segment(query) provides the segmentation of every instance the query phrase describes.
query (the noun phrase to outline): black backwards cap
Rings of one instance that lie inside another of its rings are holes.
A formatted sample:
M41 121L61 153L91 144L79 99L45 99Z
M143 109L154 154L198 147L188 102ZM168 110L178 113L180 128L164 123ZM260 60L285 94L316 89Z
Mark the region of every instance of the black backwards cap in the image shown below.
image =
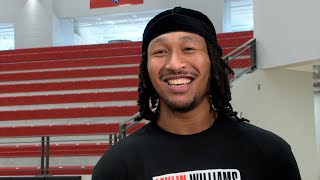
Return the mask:
M142 52L147 52L148 45L153 39L161 35L169 32L173 32L180 31L189 32L197 34L201 36L212 43L221 57L222 53L222 50L220 46L217 41L216 32L214 26L208 17L202 13L198 11L190 9L180 7L176 7L165 11L157 15L152 19L150 20L145 29L143 35Z

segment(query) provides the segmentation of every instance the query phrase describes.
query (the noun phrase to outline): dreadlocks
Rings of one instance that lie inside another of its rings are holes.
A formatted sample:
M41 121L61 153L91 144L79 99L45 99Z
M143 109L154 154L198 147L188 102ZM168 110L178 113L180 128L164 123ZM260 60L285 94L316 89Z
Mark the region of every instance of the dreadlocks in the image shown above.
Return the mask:
M229 66L227 62L222 59L220 55L211 42L206 41L208 52L209 57L211 61L211 76L209 84L209 93L211 100L212 109L217 110L218 115L224 117L233 117L237 118L237 113L233 111L232 107L230 103L231 99L231 94L229 82L229 74L234 74L233 70ZM146 119L151 121L155 121L159 119L159 112L160 108L159 104L159 97L152 84L148 74L147 65L147 52L142 52L142 59L140 65L140 70L139 75L140 81L138 89L139 94L138 99L138 103L140 115L134 120L138 121L142 119Z
M231 94L229 80L229 74L234 74L233 70L231 69L226 61L221 58L217 52L217 51L209 41L206 41L208 52L209 57L211 61L211 78L209 83L210 85L209 92L213 108L217 111L219 116L236 116L237 113L233 111L233 109L230 103L231 99Z
M157 106L159 96L157 94L150 80L147 68L147 52L143 52L142 54L140 66L139 78L140 80L138 90L139 95L138 98L138 103L140 115L134 120L138 121L142 119L145 119L153 121L153 120L157 120L159 116L159 110L160 106L158 106ZM157 107L157 108L155 112L154 112L150 109L152 108L153 109ZM151 103L151 108L150 107L150 101Z

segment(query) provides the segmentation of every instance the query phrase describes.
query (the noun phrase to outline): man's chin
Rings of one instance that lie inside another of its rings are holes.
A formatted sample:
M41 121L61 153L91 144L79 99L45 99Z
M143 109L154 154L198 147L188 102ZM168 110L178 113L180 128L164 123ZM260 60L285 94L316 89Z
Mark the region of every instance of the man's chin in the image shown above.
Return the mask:
M166 103L169 109L174 112L188 112L194 109L196 106L197 105L195 101L190 102L181 104L167 103Z

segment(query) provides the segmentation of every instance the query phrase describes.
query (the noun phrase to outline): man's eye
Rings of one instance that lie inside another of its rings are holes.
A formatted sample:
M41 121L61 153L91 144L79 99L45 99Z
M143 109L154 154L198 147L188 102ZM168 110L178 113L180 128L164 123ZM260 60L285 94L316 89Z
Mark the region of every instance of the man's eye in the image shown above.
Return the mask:
M194 50L195 52L195 48L189 47L185 48L184 47L183 51L189 53L193 52Z
M166 53L166 51L164 50L156 50L158 51L154 51L153 55L162 55Z

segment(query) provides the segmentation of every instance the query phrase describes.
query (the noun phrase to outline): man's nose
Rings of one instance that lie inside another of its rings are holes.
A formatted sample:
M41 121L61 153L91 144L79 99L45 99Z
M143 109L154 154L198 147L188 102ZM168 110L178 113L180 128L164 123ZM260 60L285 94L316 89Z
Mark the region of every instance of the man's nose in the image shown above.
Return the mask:
M173 51L169 56L167 61L166 68L172 70L180 70L178 69L186 68L186 61L181 52Z

